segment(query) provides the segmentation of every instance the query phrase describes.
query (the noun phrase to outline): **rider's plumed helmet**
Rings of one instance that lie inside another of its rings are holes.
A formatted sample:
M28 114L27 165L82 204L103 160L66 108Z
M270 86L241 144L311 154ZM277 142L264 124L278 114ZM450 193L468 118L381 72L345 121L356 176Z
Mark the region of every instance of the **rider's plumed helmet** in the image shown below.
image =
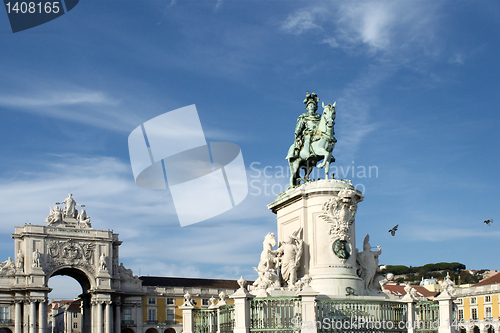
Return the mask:
M308 90L306 96L304 103L306 107L306 110L309 104L313 103L315 107L315 111L317 109L319 100L320 100L317 96L317 94L313 92L311 95L309 92Z

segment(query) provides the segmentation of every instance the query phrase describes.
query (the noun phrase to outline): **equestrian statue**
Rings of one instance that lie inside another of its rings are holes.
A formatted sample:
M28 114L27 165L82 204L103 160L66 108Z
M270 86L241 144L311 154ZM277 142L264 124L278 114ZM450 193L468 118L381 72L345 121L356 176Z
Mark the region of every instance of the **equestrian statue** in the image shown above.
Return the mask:
M323 110L322 116L317 113L319 99L315 93L310 94L307 92L304 102L307 112L299 116L295 130L295 140L288 152L287 158L290 168L290 187L294 187L299 185L301 181L310 181L309 176L311 172L318 162L322 161L316 168L325 168L325 179L329 179L329 169L330 163L335 161L332 152L337 141L334 136L334 126L336 114L335 109L336 103L326 105L322 102ZM300 176L301 168L305 170L303 180Z

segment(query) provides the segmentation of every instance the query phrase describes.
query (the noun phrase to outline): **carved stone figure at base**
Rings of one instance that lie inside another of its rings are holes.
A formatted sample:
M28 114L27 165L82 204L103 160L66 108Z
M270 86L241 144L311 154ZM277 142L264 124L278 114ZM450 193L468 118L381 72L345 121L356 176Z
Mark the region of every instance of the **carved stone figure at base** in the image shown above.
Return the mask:
M277 245L274 233L268 233L265 237L263 244L263 250L261 253L260 260L257 268L253 267L258 273L259 276L253 284L253 286L259 289L266 289L270 287L280 287L279 278L277 272L277 267L278 259L272 248Z
M367 235L364 240L363 247L363 251L358 254L358 263L360 267L359 276L363 279L364 283L364 287L367 292L374 291L378 291L378 286L373 286L373 282L378 268L379 260L378 258L381 253L381 247L377 246L378 251L371 251L371 246L369 243L369 235Z
M302 256L303 246L303 240L299 238L299 235L303 228L301 228L288 237L286 241L275 251L280 259L279 264L280 269L280 273L283 279L288 286L288 288L293 289L295 284L297 280L297 271L299 267L300 260Z

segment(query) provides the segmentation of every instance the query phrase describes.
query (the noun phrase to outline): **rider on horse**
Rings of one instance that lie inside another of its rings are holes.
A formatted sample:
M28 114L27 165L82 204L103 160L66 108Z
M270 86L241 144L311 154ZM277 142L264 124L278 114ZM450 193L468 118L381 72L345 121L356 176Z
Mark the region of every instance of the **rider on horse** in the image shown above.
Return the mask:
M306 108L307 112L300 115L297 121L295 132L295 140L287 155L286 159L297 158L302 147L303 147L307 157L305 158L307 159L311 153L310 148L311 138L314 134L321 117L321 115L317 114L316 111L318 107L318 103L319 99L315 93L310 94L307 92L306 98L303 103L306 104Z

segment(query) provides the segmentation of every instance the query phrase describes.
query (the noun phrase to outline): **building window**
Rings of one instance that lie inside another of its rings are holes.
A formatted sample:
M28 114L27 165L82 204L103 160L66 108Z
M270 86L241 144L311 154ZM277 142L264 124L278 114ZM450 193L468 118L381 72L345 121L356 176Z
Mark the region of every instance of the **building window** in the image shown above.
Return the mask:
M491 307L486 307L485 310L485 316L486 318L490 318L491 320L492 316L492 311Z
M209 304L209 299L202 299L202 305L204 306L208 306Z
M174 298L166 298L166 304L169 305L173 305L174 303Z
M175 318L175 316L174 309L167 309L166 312L166 318L167 322L174 322Z
M458 299L457 302L457 304L461 304L459 305L463 304L463 299Z
M74 322L73 324L73 328L76 328L74 329L78 328L78 326L77 322Z
M156 304L156 299L154 298L148 298L148 304L152 305Z
M125 308L123 309L124 321L132 321L132 309L130 308Z
M471 316L473 320L477 320L478 319L477 310L478 309L475 308L471 309L471 312L472 316Z
M0 307L0 320L5 320L9 319L9 308L7 307Z
M148 321L154 321L158 320L156 318L156 309L148 309Z
M78 313L74 312L72 316L74 317L72 318L78 318Z
M459 309L458 312L458 320L463 320L464 318L464 314L463 309Z
M491 302L491 296L485 296L485 302L488 302L486 303Z
M472 297L471 300L470 304L471 303L472 304L476 304L476 297Z

